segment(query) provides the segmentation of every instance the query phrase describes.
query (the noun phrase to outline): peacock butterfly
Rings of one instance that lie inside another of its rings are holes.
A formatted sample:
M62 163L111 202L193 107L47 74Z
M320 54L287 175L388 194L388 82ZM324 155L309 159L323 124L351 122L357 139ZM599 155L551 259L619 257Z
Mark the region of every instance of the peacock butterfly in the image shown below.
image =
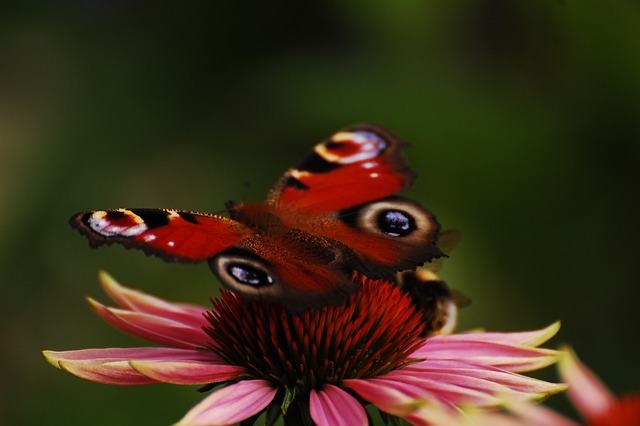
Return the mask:
M113 209L82 212L71 217L70 225L88 238L92 247L116 243L128 248L135 248L168 261L195 262L206 261L224 286L246 298L281 303L292 313L299 313L313 307L340 303L359 288L351 279L354 270L374 279L392 279L398 271L414 269L426 262L445 255L436 245L440 227L434 216L417 202L394 195L414 185L415 173L407 163L402 152L403 142L382 127L375 125L359 125L339 131L315 146L310 154L283 175L261 204L228 204L229 217L169 209Z

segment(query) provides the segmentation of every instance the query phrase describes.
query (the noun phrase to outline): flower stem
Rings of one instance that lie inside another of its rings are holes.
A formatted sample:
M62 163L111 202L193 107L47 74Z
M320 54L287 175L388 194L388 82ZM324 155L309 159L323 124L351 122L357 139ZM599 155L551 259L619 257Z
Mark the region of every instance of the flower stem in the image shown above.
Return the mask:
M311 418L308 404L301 402L297 402L299 403L292 404L287 411L283 416L284 424L286 426L314 426L315 424Z

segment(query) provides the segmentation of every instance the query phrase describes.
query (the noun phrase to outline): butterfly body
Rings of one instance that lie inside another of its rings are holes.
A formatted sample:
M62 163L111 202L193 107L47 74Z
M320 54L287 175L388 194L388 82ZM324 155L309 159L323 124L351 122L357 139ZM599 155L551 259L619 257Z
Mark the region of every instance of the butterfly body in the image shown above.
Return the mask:
M195 262L206 261L225 286L245 297L282 303L292 312L301 312L309 308L341 302L359 287L351 281L352 271L358 271L373 279L392 278L396 272L414 268L443 254L437 247L438 224L434 217L417 202L395 196L397 192L412 185L415 175L402 156L400 141L379 126L358 126L338 132L314 147L312 153L282 177L263 203L228 205L229 217L168 209L118 209L83 212L73 216L69 223L89 239L92 246L115 243L172 261Z
M447 284L431 271L426 269L419 269L415 271L406 271L398 275L402 290L410 296L418 311L422 314L424 326L422 335L426 337L439 334L447 334L452 332L457 322L458 308L466 305L458 300L458 293L450 289Z

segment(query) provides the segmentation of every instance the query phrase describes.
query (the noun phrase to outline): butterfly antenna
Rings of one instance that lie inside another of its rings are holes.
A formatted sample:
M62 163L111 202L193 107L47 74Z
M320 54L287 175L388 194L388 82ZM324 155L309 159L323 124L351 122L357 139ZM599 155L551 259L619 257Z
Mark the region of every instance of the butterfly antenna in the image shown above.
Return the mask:
M233 200L229 200L225 202L225 209L220 210L215 212L215 214L231 213L234 209L234 207L240 204L244 204L247 197L247 192L251 186L251 182L245 181L243 183L243 190L240 203Z
M215 212L215 214L230 213L233 209L234 207L237 203L236 202L232 200L229 200L225 202L225 208L221 210Z

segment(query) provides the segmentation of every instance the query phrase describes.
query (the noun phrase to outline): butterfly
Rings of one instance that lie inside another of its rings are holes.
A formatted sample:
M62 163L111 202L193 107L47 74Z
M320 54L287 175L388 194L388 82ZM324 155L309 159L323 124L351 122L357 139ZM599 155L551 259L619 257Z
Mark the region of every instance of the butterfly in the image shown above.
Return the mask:
M428 261L444 256L437 243L440 226L434 216L416 201L400 197L395 194L412 186L416 175L401 152L405 143L379 125L358 125L339 131L316 145L308 155L280 178L261 204L227 204L229 216L168 209L124 208L86 211L73 215L69 223L89 240L91 247L114 243L160 257L166 261L199 262L206 261L225 287L245 298L283 304L289 312L300 313L309 309L342 302L359 287L351 278L355 271L374 279L392 279L397 272L414 269Z

